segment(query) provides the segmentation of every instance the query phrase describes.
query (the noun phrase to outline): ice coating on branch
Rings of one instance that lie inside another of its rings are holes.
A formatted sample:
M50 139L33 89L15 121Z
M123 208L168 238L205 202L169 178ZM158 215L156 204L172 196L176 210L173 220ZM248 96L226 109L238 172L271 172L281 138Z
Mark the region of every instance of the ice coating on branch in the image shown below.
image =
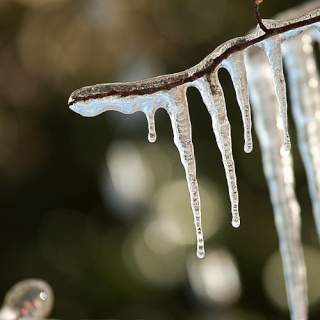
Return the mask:
M236 93L237 100L241 111L244 129L244 142L245 140L244 150L246 153L250 153L253 147L252 142L252 138L251 129L252 125L251 120L251 112L249 100L249 95L247 82L247 78L244 60L244 52L235 52L222 62L222 67L226 68L230 75L235 89Z
M303 161L307 176L309 188L318 235L320 240L320 97L319 78L312 43L312 36L315 30L310 30L296 38L286 41L283 46L284 58L285 65L288 75L288 81L290 88L291 100L293 116L298 135L300 153Z
M304 260L300 236L300 208L295 195L294 186L294 181L291 152L283 148L282 129L277 125L280 117L278 106L278 99L273 86L274 76L268 61L263 53L260 49L255 49L248 60L248 76L252 109L255 127L260 143L263 159L263 167L265 176L268 183L274 214L275 222L280 244L280 248L286 281L288 299L291 315L291 319L298 320L303 320L307 319L307 292Z
M187 85L183 85L167 91L146 95L139 96L139 95L125 97L117 96L106 97L99 99L92 99L84 101L80 101L70 107L73 110L85 116L94 116L109 110L116 110L123 113L130 114L139 111L144 112L147 118L149 133L148 138L150 142L154 142L156 138L154 115L158 108L164 108L168 113L171 120L174 138L174 142L179 152L181 160L185 170L188 187L190 195L192 211L194 216L194 221L196 229L197 245L197 254L199 258L203 258L205 254L202 228L201 223L201 211L199 191L196 175L196 166L191 131L191 126L186 93Z
M257 131L261 139L266 136L263 143L265 169L273 196L273 201L276 212L276 221L282 248L288 282L288 290L290 294L290 301L296 301L296 296L301 298L301 306L306 304L302 298L305 288L301 285L304 274L300 240L297 234L299 223L298 206L294 196L293 184L288 177L292 176L291 157L285 150L290 150L290 141L288 131L286 90L282 66L281 43L285 40L295 37L312 26L320 29L319 19L320 13L318 2L307 6L307 11L314 10L306 15L303 8L289 14L289 18L295 17L299 14L305 14L290 20L262 20L266 27L273 30L267 34L258 27L250 34L230 40L221 45L196 65L184 71L139 81L123 83L99 84L82 88L72 93L68 104L72 110L84 116L94 116L109 110L115 110L126 114L142 111L146 114L149 131L148 138L151 143L156 140L154 114L158 108L164 108L169 113L173 129L175 143L179 151L186 173L195 223L197 230L198 256L204 256L201 224L200 203L191 135L191 128L186 97L186 87L191 86L198 88L211 116L213 129L222 158L227 180L232 210L232 224L237 228L240 224L238 205L238 194L233 156L232 157L230 126L227 116L224 95L217 74L218 68L225 67L231 76L242 115L244 126L245 151L250 152L252 147L250 110L245 68L243 62L243 52L254 46L261 46L269 60L263 65L271 65L272 73L269 69L268 90L260 86L260 93L266 98L262 103L265 113L270 109L267 101L271 96L273 109L278 104L278 111L271 112L273 122L270 129L278 138L274 141L271 135L267 133L268 127ZM293 315L303 315L303 307L297 309L293 302L289 302L294 308ZM314 135L310 134L308 140L310 152ZM284 199L288 200L288 209L284 209ZM315 165L318 161L314 153L312 157ZM291 262L297 258L297 267ZM309 126L307 130L312 131L315 126ZM294 291L294 285L297 281L297 292ZM267 148L268 144L272 144L274 148ZM291 30L288 25L295 25ZM284 192L279 186L285 187ZM317 97L312 92L311 97ZM277 188L281 189L277 195ZM264 95L267 91L270 95Z
M196 228L197 246L197 255L199 258L203 258L205 254L202 228L201 223L201 213L200 198L197 179L196 176L196 166L192 139L191 126L186 95L186 86L180 86L169 91L169 104L167 110L171 120L174 138L174 142L179 152L181 161L184 167L191 200L191 205L194 218L194 223Z
M239 200L235 168L232 151L231 130L229 121L227 115L224 94L218 78L217 71L204 79L200 79L192 85L199 89L203 100L211 116L213 129L219 149L221 153L227 181L228 185L230 202L231 202L232 220L232 225L236 228L240 226L240 219L238 205Z
M284 138L284 142L283 142L285 150L289 150L291 146L288 130L287 108L286 85L283 70L282 57L281 44L282 40L280 35L262 41L262 47L265 53L269 60L271 67L273 78L274 91L275 91L279 107L281 125L283 132Z

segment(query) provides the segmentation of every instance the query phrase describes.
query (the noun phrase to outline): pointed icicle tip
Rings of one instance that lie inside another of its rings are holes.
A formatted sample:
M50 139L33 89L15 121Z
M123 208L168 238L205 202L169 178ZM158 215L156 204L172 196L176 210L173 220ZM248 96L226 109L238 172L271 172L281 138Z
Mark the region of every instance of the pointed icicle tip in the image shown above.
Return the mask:
M247 153L251 153L253 149L253 147L252 143L250 144L245 143L244 148L244 152Z
M240 218L234 218L232 221L232 226L235 228L239 228L240 224Z
M146 114L148 125L148 129L149 131L148 136L148 140L150 143L154 143L156 141L157 137L155 127L154 112L150 113L152 114Z
M200 249L200 247L197 252L197 256L199 259L203 259L205 255L205 253L204 249Z
M149 132L148 136L148 140L150 143L154 143L155 142L157 138L156 133L153 133Z
M191 206L193 214L197 240L197 256L202 259L204 255L204 244L203 233L201 225L201 212L200 197L196 173L196 167L194 151L192 139L191 124L187 100L186 93L186 86L182 86L171 89L170 94L168 108L168 113L171 120L174 138L174 142L180 155L180 159L185 171L188 188L190 196Z

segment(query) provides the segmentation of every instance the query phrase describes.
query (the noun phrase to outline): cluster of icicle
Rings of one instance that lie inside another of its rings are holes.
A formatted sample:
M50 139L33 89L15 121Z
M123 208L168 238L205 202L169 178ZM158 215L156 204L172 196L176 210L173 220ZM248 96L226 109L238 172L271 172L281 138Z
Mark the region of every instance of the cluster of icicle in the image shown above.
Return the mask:
M213 68L208 68L216 59L233 46L261 37L265 33L259 27L247 36L228 41L215 50L197 65L183 72L157 77L143 81L127 83L101 84L82 88L72 93L68 103L71 109L84 116L94 116L109 110L116 110L127 114L141 111L146 114L149 130L148 140L153 143L156 139L154 116L157 109L163 108L168 112L172 125L175 144L179 152L186 174L197 237L197 254L199 258L205 257L204 244L201 223L201 210L191 129L186 92L188 87L194 87L198 89L212 119L212 125L225 170L231 205L233 227L239 227L238 193L229 122L227 115L224 94L218 78L218 70L223 67L228 71L233 82L244 125L244 150L249 153L252 149L251 118L249 91L254 114L255 126L262 150L264 171L269 185L284 266L287 286L288 298L292 319L300 320L307 319L307 307L305 269L300 238L300 208L295 196L290 141L288 130L286 86L284 78L282 56L287 70L292 103L292 108L299 139L299 146L307 174L318 233L320 237L320 100L319 81L313 49L312 42L319 40L320 22L315 22L279 34L275 34L240 51L234 51ZM320 2L316 1L298 9L286 12L281 18L290 20L262 20L267 28L277 28L320 16ZM312 11L295 19L290 18ZM186 77L191 81L183 81Z

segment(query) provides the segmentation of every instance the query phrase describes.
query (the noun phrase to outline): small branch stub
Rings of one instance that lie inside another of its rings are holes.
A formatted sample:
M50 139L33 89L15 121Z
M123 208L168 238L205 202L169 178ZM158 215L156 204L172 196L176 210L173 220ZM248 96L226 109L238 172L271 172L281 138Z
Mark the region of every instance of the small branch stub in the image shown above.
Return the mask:
M264 1L262 0L254 0L254 12L256 20L262 30L266 33L268 33L268 29L264 24L262 21L260 14L259 5Z

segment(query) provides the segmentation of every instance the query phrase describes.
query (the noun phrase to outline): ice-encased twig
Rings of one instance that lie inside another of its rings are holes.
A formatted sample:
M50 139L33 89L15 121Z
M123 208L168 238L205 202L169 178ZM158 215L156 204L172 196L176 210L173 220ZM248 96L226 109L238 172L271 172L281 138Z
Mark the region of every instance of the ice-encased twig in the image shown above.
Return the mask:
M120 102L124 98L139 95L148 95L167 90L183 84L188 84L212 72L218 68L223 60L227 59L232 54L236 52L243 51L250 47L260 44L262 41L276 37L281 33L283 39L294 36L296 29L298 34L314 25L320 28L320 9L309 7L312 12L302 15L297 18L285 20L263 20L264 24L273 31L269 34L265 34L260 28L256 28L253 32L245 36L235 38L224 43L218 47L200 62L196 65L184 71L172 74L160 76L140 81L121 83L98 84L81 88L73 92L69 99L68 104L71 109L85 116L95 116L92 112L88 113L85 109L96 100L101 100L105 98L109 98L118 97Z
M176 88L192 86L198 86L201 82L206 91L201 91L213 121L213 128L221 151L228 182L230 199L232 204L233 220L233 225L237 227L240 223L238 209L238 196L233 159L231 149L230 126L228 122L221 121L219 113L212 110L223 105L225 113L225 103L221 87L216 75L218 68L222 67L224 61L229 62L229 70L236 88L237 98L242 109L245 129L246 150L250 150L247 101L245 83L237 84L232 72L236 73L235 68L243 68L241 62L232 61L232 55L236 55L253 46L258 46L262 44L274 68L275 80L280 107L280 111L284 133L284 143L287 150L291 146L287 130L285 90L282 73L281 50L279 42L295 36L313 26L320 28L320 9L312 4L293 15L303 14L299 17L288 20L263 20L264 24L270 29L270 33L265 33L258 27L250 34L230 40L221 45L196 65L184 71L173 74L161 76L137 82L102 84L84 87L71 93L68 104L72 110L84 116L95 116L105 111L116 110L125 113L132 113L138 111L144 112L148 118L149 136L150 142L156 139L153 115L158 108L168 108L168 93ZM276 52L272 52L270 45L277 45ZM280 81L276 80L280 73ZM222 119L227 116L222 113ZM307 14L303 13L314 10Z
M221 64L229 73L231 77L234 86L239 107L241 111L244 130L244 142L245 140L244 151L247 153L251 152L253 147L252 142L252 137L251 130L252 126L251 119L251 111L249 99L248 83L247 78L244 60L244 52L235 52L226 59Z
M204 247L204 242L201 221L201 213L200 198L197 179L196 176L196 166L192 139L191 126L189 114L188 105L186 94L187 86L181 86L173 89L168 93L169 101L167 110L171 120L174 138L174 142L179 152L181 160L185 170L187 182L191 200L191 205L194 218L194 223L196 228L197 244L197 255L199 258L203 258L205 254Z
M307 319L307 291L304 259L302 251L300 232L300 208L295 195L294 186L294 180L292 164L292 157L290 151L284 149L282 139L282 130L277 126L280 116L278 106L278 101L275 93L274 86L273 75L268 62L263 52L259 49L255 49L250 55L248 59L248 77L255 129L259 139L262 152L264 173L268 184L274 211L275 222L280 244L280 250L282 257L286 283L288 299L291 315L291 320L303 320Z
M286 41L283 45L284 59L285 65L288 75L288 81L290 89L291 101L293 116L295 123L297 129L300 153L303 161L307 176L309 189L312 202L314 216L316 224L318 236L320 240L320 96L319 77L312 45L312 36L316 30L310 30L305 33L293 39Z
M230 202L231 202L232 220L232 224L235 228L240 226L240 219L238 205L239 200L236 175L234 161L232 151L232 145L230 124L227 116L225 100L222 88L219 81L216 71L205 79L200 79L192 85L199 89L199 91L211 117L213 130L216 138L217 144L221 153L223 163L226 175L228 185Z

